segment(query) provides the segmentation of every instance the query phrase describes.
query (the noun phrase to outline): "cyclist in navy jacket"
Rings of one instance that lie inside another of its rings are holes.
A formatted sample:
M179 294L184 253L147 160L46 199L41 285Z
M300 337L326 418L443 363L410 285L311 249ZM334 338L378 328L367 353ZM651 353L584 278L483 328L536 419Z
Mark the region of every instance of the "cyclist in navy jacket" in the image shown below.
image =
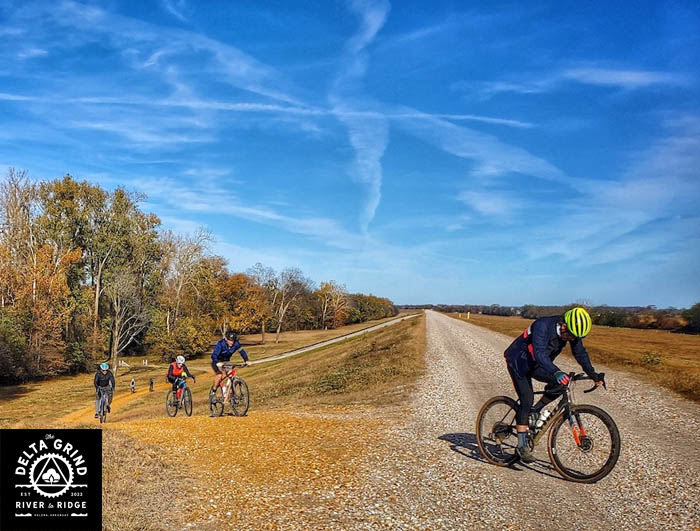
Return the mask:
M243 360L247 365L249 361L248 355L242 347L234 331L230 330L226 332L225 337L216 344L211 357L211 367L215 374L213 386L209 393L213 394L219 385L224 375L221 367L224 362L228 362L236 351L238 350Z
M507 368L520 401L520 405L516 417L518 440L517 451L522 461L529 463L535 460L527 443L528 421L531 410L537 413L563 392L563 386L569 383L569 376L554 364L554 360L561 352L567 343L571 344L572 353L587 375L599 385L603 382L591 364L589 357L582 340L590 331L592 323L590 316L584 308L576 307L559 316L544 317L536 320L508 347L504 354L507 364ZM544 394L533 409L533 396L532 378L546 383Z

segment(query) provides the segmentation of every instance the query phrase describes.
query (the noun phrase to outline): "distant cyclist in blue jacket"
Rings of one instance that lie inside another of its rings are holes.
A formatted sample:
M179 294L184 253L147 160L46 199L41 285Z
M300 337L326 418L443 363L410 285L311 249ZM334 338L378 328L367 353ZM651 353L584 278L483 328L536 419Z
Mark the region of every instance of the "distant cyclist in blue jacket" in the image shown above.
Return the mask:
M211 357L211 367L215 374L213 386L209 393L214 394L224 375L222 368L223 363L229 361L234 353L238 350L243 360L247 365L249 361L248 355L242 347L238 339L237 335L232 329L226 332L225 337L216 344Z
M564 391L560 386L568 384L570 377L552 362L569 342L575 358L587 375L599 385L604 383L591 364L590 359L582 340L591 331L592 321L587 311L581 307L576 307L569 310L562 316L543 317L536 320L508 347L504 354L507 364L507 368L520 401L520 405L516 415L518 438L517 452L523 462L532 463L535 459L527 443L528 419L531 411L539 413L543 407L558 397ZM533 409L534 400L532 378L545 383L545 393Z

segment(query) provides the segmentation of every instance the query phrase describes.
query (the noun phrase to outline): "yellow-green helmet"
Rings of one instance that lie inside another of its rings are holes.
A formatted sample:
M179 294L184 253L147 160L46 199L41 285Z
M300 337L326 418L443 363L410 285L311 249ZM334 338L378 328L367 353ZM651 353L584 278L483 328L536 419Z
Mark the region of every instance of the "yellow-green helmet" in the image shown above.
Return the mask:
M582 307L576 307L567 311L564 315L564 320L568 331L576 337L581 338L585 337L590 332L592 325L592 321L588 312Z

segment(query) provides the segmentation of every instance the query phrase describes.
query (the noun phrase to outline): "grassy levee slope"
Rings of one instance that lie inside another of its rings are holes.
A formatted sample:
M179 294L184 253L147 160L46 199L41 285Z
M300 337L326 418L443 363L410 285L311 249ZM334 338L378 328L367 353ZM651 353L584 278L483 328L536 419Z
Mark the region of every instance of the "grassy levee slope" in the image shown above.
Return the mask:
M366 404L387 405L402 401L424 368L425 336L425 324L423 316L385 328L289 358L255 365L239 370L239 374L248 384L250 391L251 410L289 408L323 405L341 405ZM159 417L164 415L164 398L169 386L159 385L159 392L141 395L122 411L115 410L114 421ZM194 396L194 415L208 415L207 394L213 379L208 359L187 362L197 377L197 384L189 384ZM153 394L159 395L154 402Z
M377 443L383 422L373 417L375 408L401 403L424 369L425 321L422 316L355 338L286 359L251 366L240 372L251 388L251 408L247 417L233 417L211 418L205 401L213 377L206 358L187 362L198 378L192 386L195 408L193 417L166 418L164 403L169 384L162 383L166 365L143 367L132 364L132 370L119 374L113 410L103 431L103 530L155 530L179 528L196 523L197 529L219 529L233 527L263 528L284 526L284 522L326 522L331 508L342 506L345 486L362 483L371 470L365 449ZM93 415L92 375L83 375L5 389L0 397L0 416L3 427L99 427ZM308 333L301 340L288 333L285 351L309 342ZM146 385L150 376L156 380L156 392L149 393ZM131 376L137 380L137 394L127 390ZM326 334L340 335L336 330ZM336 491L338 499L329 496Z
M647 330L594 325L590 334L585 340L585 345L594 364L603 363L611 367L620 368L637 375L650 382L658 384L696 402L700 402L700 336L674 333L660 330ZM476 314L472 314L467 322L499 332L513 338L522 333L533 320L516 317L508 317ZM459 314L448 314L453 317L460 319ZM567 346L564 353L570 352ZM465 313L461 319L466 321Z

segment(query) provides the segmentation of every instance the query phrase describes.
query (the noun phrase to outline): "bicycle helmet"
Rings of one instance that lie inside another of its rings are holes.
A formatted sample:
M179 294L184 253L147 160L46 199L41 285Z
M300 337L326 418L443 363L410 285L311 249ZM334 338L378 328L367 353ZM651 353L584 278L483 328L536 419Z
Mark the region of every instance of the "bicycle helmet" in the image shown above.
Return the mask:
M564 315L564 321L569 332L577 338L583 338L590 332L592 325L592 321L588 312L583 307L576 307L567 311Z
M109 365L106 363L101 363L99 366L100 369L103 370L107 370L109 369Z
M176 357L176 363L181 365L185 363L185 359L182 355Z
M237 334L232 330L228 330L225 335L225 338L228 340L232 341L236 341L238 338Z

